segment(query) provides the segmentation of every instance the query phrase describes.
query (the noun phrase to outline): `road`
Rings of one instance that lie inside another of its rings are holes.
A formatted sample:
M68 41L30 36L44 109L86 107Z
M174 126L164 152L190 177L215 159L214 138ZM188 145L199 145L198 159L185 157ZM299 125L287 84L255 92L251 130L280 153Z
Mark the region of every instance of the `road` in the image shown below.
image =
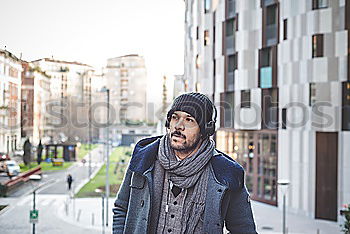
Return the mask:
M39 222L36 226L37 233L61 233L72 233L77 234L82 233L101 233L101 221L97 219L97 214L90 215L91 219L89 228L86 228L78 223L77 220L69 220L69 217L76 217L70 213L75 212L74 205L74 199L70 197L72 192L68 191L66 180L66 176L70 173L73 177L73 189L75 193L89 180L88 175L89 171L88 167L88 163L77 162L65 171L57 171L45 173L41 181L37 182L30 182L26 184L7 198L0 198L0 205L9 205L4 210L0 211L0 232L7 234L32 233L32 224L29 223L29 212L32 208L33 202L32 192L35 187L37 189L36 202L39 213ZM92 151L92 176L96 173L103 164L103 154L102 145Z

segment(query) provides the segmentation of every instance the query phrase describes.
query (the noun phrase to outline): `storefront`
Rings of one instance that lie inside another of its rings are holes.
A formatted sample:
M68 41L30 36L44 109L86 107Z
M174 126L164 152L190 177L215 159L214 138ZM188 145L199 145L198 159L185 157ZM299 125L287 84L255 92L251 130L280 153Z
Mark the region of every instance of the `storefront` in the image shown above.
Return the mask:
M251 195L252 199L273 205L277 205L277 182L278 148L277 130L239 131L231 129L218 129L216 136L216 140L217 148L227 154L242 165L246 172L246 185Z

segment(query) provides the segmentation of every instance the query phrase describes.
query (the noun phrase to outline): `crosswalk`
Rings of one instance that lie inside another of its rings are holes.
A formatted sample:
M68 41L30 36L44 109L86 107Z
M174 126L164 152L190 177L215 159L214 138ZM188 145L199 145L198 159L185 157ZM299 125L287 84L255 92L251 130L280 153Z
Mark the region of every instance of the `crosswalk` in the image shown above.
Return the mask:
M64 204L68 197L67 195L43 195L37 194L36 197L36 206L40 208L40 207L44 208L49 207L49 208L58 207ZM16 203L14 205L18 207L27 206L32 206L33 204L33 195L28 195L22 198Z

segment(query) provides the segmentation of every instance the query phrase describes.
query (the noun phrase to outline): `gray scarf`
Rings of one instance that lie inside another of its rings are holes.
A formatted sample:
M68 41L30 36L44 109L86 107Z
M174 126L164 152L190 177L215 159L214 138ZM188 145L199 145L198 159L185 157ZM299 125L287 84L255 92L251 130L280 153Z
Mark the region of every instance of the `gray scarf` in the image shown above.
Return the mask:
M186 199L182 220L184 225L182 228L182 233L193 233L200 219L204 212L208 178L209 174L209 168L208 163L211 159L214 148L214 144L213 140L205 139L195 154L190 157L183 159L185 160L178 161L172 148L171 148L168 134L167 134L161 138L158 153L158 159L161 165L166 171L168 173L173 184L181 188L190 188L194 186L192 195Z

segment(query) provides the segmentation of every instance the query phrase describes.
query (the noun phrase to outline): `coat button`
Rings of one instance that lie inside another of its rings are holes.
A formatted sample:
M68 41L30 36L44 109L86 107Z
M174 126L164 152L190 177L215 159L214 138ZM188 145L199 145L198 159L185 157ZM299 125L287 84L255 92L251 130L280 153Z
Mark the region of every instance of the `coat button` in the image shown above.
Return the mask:
M218 192L222 192L222 189L218 189Z
M141 207L145 206L144 205L144 200L141 200Z

